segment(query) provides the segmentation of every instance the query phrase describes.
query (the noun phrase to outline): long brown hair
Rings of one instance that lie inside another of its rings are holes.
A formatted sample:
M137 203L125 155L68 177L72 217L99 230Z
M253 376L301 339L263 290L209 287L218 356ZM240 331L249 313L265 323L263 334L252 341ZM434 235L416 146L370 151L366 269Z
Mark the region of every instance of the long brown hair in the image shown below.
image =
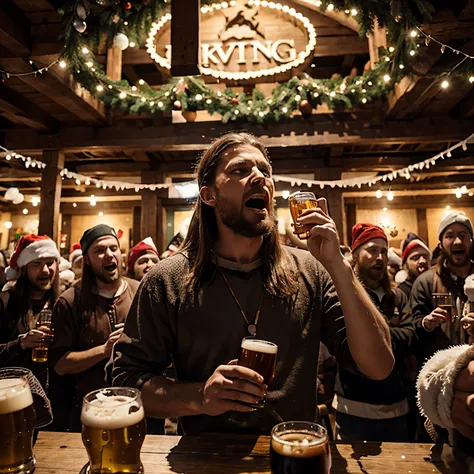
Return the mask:
M217 223L214 209L205 203L198 197L187 235L180 250L187 253L190 260L190 264L187 289L191 292L195 291L204 280L210 277L215 266L212 262L211 255L212 249L218 233ZM263 237L262 256L264 261L263 270L263 282L265 288L272 296L286 298L291 297L297 289L297 279L296 272L288 255L283 249L279 239L278 230L276 224L271 233ZM224 151L232 146L237 147L245 145L249 145L259 150L269 163L270 159L268 152L262 143L253 135L246 133L229 133L215 140L212 144L202 155L197 167L196 172L199 189L205 186L209 186L215 184L216 171Z
M16 282L14 289L12 291L17 302L18 314L18 318L25 329L33 329L34 316L30 294L30 290L32 286L28 278L26 267L23 267L19 278ZM59 269L59 261L58 263L58 267L50 290L48 290L48 297L47 301L51 310L52 310L60 294Z

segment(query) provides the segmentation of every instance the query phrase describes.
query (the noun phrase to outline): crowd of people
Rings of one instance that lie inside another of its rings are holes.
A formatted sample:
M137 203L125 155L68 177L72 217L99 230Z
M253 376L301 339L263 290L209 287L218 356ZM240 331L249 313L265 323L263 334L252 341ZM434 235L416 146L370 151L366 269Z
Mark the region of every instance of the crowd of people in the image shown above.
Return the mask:
M453 378L450 397L460 401L451 408L462 411L463 417L449 411L449 427L428 407L422 412L443 428L457 429L464 438L474 440L473 352L467 345L474 343L474 314L468 301L473 275L473 225L463 212L449 211L438 225L437 259L423 240L410 232L398 253L389 247L386 233L377 225L362 223L354 225L350 250L341 248L337 231L324 199L318 199L318 208L305 213L298 219L307 237L302 245L283 245L275 218L273 181L269 155L259 140L248 134L227 134L216 141L203 153L196 172L200 192L187 234L160 260L158 250L149 237L131 248L125 265L116 231L104 223L87 230L72 249L65 266L55 243L47 236L23 235L9 261L4 291L0 293L0 366L25 366L35 374L51 398L55 419L51 430L80 430L80 408L84 394L111 384L140 388L151 433L163 432L163 419L180 417L180 432L195 434L206 431L252 433L266 433L281 420L315 420L322 391L327 408L335 413L335 437L345 441L426 441L426 434L416 400L416 382L425 361L453 345L463 348L465 364L457 364L458 353L450 358L463 382L462 391ZM236 364L242 338L251 334L279 345L275 377L268 387L260 374ZM437 368L419 376L420 404L438 389L430 381ZM49 344L48 362L33 362L31 351L40 344ZM54 334L39 329L39 323L49 313ZM451 308L438 306L435 295L449 296ZM266 395L266 404L261 410L250 406ZM59 273L70 271L62 281Z

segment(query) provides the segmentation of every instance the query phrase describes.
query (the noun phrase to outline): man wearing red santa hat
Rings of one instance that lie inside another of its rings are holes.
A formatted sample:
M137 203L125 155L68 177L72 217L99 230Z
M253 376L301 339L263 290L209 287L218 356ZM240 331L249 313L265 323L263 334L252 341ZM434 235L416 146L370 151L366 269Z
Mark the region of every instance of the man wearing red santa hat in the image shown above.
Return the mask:
M44 387L47 379L47 363L32 362L32 349L50 338L48 334L36 328L41 314L51 311L59 295L58 266L60 255L55 242L46 236L28 235L22 236L11 258L10 264L5 273L10 283L6 285L8 289L0 293L0 366L19 366L28 368L33 372Z
M147 237L132 248L130 251L128 259L128 268L129 276L134 279L140 281L153 266L154 265L159 262L158 251L151 237Z

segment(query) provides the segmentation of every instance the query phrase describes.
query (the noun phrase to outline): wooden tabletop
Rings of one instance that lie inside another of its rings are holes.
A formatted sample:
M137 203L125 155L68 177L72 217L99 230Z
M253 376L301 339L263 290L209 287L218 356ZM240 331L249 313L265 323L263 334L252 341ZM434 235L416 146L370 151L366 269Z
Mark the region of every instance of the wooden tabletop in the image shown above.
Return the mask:
M142 460L146 474L166 474L170 473L197 474L249 474L254 473L269 474L269 437L229 435L205 435L197 437L161 436L147 435L142 450ZM438 464L430 461L430 444L369 443L358 442L353 444L332 444L333 474L422 474L448 472ZM87 456L79 433L66 433L40 432L34 451L37 459L35 474L78 474L87 461Z

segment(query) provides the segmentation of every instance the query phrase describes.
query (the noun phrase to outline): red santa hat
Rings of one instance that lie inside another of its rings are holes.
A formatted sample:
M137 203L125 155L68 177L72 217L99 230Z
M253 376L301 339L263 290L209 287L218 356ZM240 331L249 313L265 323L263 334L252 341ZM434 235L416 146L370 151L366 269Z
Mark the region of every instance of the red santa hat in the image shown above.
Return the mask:
M33 261L42 258L54 258L59 261L60 255L55 243L49 236L38 236L34 234L29 234L21 237L10 260L10 265L5 272L7 280L16 280L19 278L21 269Z
M388 242L387 237L383 229L375 225L367 223L360 223L355 225L352 229L352 243L351 248L353 253L358 247L371 240L379 238L384 240Z
M80 243L75 243L71 246L69 258L69 261L73 266L75 261L83 255Z
M133 267L138 258L142 255L148 252L151 252L158 256L158 251L151 237L147 237L140 242L131 249L129 254L128 261L128 267L129 271L133 271Z
M408 243L408 244L405 248L402 255L402 263L405 264L410 254L417 248L422 248L428 252L431 259L431 253L429 249L425 243L421 240L419 239L415 239Z

